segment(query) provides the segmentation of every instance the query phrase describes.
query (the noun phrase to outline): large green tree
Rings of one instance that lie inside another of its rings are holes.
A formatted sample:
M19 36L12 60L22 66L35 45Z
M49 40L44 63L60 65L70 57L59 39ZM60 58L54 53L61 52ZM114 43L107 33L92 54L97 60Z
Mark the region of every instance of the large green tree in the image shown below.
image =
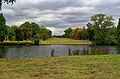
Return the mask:
M48 29L43 26L41 28L40 26L39 38L43 40L45 40L49 38L49 33Z
M85 25L82 29L82 30L79 34L80 39L84 40L88 39L88 33L86 27L85 29Z
M21 23L20 28L21 28L24 35L24 40L28 40L32 38L32 27L31 23L27 22L26 22L22 24Z
M0 42L3 42L5 38L7 35L7 30L6 21L3 15L4 14L0 14Z
M117 39L120 44L120 17L119 20L117 27Z
M87 27L88 38L91 42L94 38L95 33L94 30L95 30L91 23L86 24Z
M71 28L69 28L64 31L65 35L64 33L63 37L68 38L70 38L71 34L71 32L74 30Z
M6 21L2 13L1 12L2 8L2 4L3 2L9 4L9 3L13 4L13 3L17 1L15 0L0 0L0 42L3 42L6 37L8 33L7 34L8 31L7 30Z
M16 33L15 31L18 27L14 25L14 26L9 27L8 34L8 39L11 41L15 41Z
M4 41L8 34L7 26L0 26L0 42L3 42Z
M24 33L23 33L21 28L19 27L18 26L16 30L15 28L16 41L23 41L24 39Z
M114 31L115 31L114 26L113 20L114 20L112 16L107 16L104 14L103 14L99 13L101 14L96 14L93 16L91 18L92 24L91 22L88 26L88 30L90 34L88 35L92 35L90 39L92 39L90 40L97 44L117 44L116 35L115 37L114 32L112 34L111 31L112 33L111 29ZM91 32L93 33L90 33Z
M34 38L34 36L40 32L40 28L39 25L34 22L31 23L32 29L32 38Z
M3 15L4 14L0 14L0 26L5 26L6 25L6 21Z

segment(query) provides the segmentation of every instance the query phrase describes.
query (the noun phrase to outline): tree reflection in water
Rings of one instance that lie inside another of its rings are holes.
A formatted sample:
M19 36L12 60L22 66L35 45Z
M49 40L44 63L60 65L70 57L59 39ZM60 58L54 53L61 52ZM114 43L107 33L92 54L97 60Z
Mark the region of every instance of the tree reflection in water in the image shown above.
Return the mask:
M0 58L5 58L6 57L7 49L5 46L0 46Z
M117 53L118 54L120 54L120 45L118 45L117 47L116 45Z

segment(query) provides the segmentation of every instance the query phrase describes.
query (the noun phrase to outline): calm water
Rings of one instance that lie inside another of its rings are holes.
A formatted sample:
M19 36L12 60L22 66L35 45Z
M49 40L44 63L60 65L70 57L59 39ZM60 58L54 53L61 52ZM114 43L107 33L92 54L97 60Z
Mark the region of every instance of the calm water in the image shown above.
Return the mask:
M27 58L25 57L29 58L42 57L46 56L50 56L51 50L53 48L56 50L58 55L61 56L67 56L68 54L68 49L71 48L72 50L81 49L88 48L92 48L95 46L83 45L42 45L38 46L0 46L0 58ZM120 54L120 46L96 46L96 48L106 48L110 50L110 53L119 54Z

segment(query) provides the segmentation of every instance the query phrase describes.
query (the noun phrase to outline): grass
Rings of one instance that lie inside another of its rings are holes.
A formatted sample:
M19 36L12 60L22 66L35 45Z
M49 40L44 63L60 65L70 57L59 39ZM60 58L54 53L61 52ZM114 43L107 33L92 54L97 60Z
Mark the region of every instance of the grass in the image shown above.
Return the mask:
M50 38L44 41L41 40L41 44L90 44L92 43L88 40L75 40L67 38Z
M37 58L33 58L9 59L3 59L5 58L0 59L0 79L120 79L120 55L87 55L85 56L78 56L60 57L51 57Z
M91 41L87 40L76 40L68 38L50 38L44 41L42 40L40 40L41 44L46 44L44 45L49 44L57 44L60 45L58 44L63 45L65 44L66 45L70 45L70 44L74 45L78 44L76 45L83 44L92 44ZM19 42L15 41L5 41L0 45L24 45L28 44L33 45L33 42L30 40L25 40L23 41L17 41Z
M1 43L0 44L1 45L33 45L35 44L31 41L29 40L25 40L23 41L5 41Z

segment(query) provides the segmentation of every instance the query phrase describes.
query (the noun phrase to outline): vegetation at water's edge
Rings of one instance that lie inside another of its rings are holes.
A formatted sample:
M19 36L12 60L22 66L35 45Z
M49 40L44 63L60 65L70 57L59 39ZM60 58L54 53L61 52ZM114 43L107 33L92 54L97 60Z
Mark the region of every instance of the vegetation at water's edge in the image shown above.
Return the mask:
M91 17L91 24L90 22L83 27L84 28L80 28L78 27L74 29L70 28L69 28L64 31L66 33L59 37L68 38L69 38L77 40L87 40L92 41L92 44L113 45L113 44L116 45L120 44L120 19L118 24L119 25L115 27L115 24L114 26L113 20L114 20L112 16L108 16L104 14L103 14L99 13L101 14L96 14L92 16ZM17 41L30 40L34 40L34 43L35 41L36 45L38 45L40 40L46 41L45 40L51 37L52 33L53 32L45 27L39 25L34 22L26 22L22 24L19 26L10 26L12 27L6 26L6 21L3 15L4 14L0 14L0 42L2 42L6 40L9 41Z
M88 48L79 49L71 50L69 47L68 54L69 56L82 55L101 55L112 54L114 53L110 52L110 49L104 48L90 48L92 49Z
M103 14L99 13L101 14L96 14L92 16L91 17L90 19L92 20L82 28L77 27L77 28L74 29L70 28L69 28L64 31L65 33L63 36L63 37L75 39L80 40L84 40L88 39L94 43L92 44L100 44L104 45L102 44L106 45L109 44L107 45L113 44L115 45L120 43L120 19L118 25L119 26L115 26L113 22L113 20L114 20L112 16L108 16L104 14Z
M18 41L20 42L4 42L0 43L0 45L7 45L5 46L10 45L34 45L34 43L32 42L20 41L22 42Z
M39 26L39 25L33 22L29 23L31 22L26 22L22 24L19 26L14 26L16 25L12 26L6 26L6 21L3 15L4 14L0 14L0 42L9 41L13 41L11 42L18 41L31 40L35 40L40 39L45 40L49 38L50 36L51 38L52 31L43 26Z
M64 57L52 57L38 58L34 58L16 59L0 59L0 79L119 79L120 77L120 55L97 55L93 56L94 55L90 56L82 56Z

